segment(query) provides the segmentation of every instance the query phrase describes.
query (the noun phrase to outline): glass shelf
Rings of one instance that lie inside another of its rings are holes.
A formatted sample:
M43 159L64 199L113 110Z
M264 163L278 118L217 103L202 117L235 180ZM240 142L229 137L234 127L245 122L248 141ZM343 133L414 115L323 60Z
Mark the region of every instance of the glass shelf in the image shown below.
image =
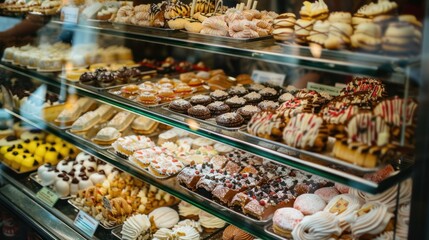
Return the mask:
M396 174L378 183L363 178L364 172L356 173L356 171L343 171L296 157L290 156L278 151L278 146L235 131L227 131L217 127L203 124L188 124L187 119L173 115L167 110L160 108L146 108L130 102L125 102L99 92L94 92L90 90L65 81L61 81L53 74L45 74L4 63L1 64L4 68L25 76L36 79L62 90L66 87L75 91L80 95L90 97L100 101L137 114L142 115L163 123L186 130L195 134L215 140L269 159L288 166L302 170L315 175L371 193L379 193L385 190L410 176L412 169L412 164L404 164L404 167ZM67 135L62 131L56 131L61 136ZM44 127L43 122L38 124ZM71 138L68 134L67 138Z
M405 66L419 64L420 58L415 56L411 57L383 56L385 55L346 51L348 50L336 51L324 49L320 51L305 46L276 44L273 38L257 41L225 41L217 40L211 37L201 36L180 31L170 31L153 28L146 28L129 25L123 25L106 22L102 23L96 22L86 22L83 24L74 24L66 23L56 20L52 20L51 25L60 25L63 29L73 31L84 31L89 33L104 34L158 44L162 44L172 46L243 58L246 58L284 65L320 70L327 72L333 72L343 74L357 74L374 76L398 82L396 78L391 77L393 73L398 72L403 75Z

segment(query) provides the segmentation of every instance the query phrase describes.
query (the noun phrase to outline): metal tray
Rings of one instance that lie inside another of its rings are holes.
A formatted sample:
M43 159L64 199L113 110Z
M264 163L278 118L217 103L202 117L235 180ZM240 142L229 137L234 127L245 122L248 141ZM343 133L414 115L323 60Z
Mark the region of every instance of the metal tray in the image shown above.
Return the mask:
M272 224L267 224L264 228L265 232L276 239L287 239L284 237L280 236L275 233L274 234L273 228L273 224L271 223Z
M271 218L270 218L263 220L259 220L244 214L244 213L236 211L218 203L215 201L207 197L190 190L187 188L179 184L182 189L186 190L189 194L204 198L207 201L213 206L219 208L220 211L227 211L232 213L238 216L246 219L256 224L260 225L268 223L270 220L271 222Z
M208 233L204 231L201 233L200 234L200 239L207 240L208 240L215 236L225 229L225 227L217 229L214 232ZM119 239L122 239L122 233L121 235L122 227L123 226L118 226L120 227L115 228L111 231L112 235Z
M195 38L202 39L209 42L214 42L214 41L218 42L218 41L226 43L243 43L259 41L265 40L274 38L271 36L273 35L263 36L265 37L249 38L236 38L224 36L214 36L205 34L197 33L193 33L182 30L181 31L186 33L191 37Z
M186 35L182 33L178 30L167 28L153 27L145 26L141 26L130 24L114 22L112 22L112 26L116 29L120 30L131 31L139 33L147 34L151 34L166 36L178 36L178 34L182 34L184 36Z
M111 226L107 226L104 221L99 221L99 225L103 227L105 229L110 230L118 227L122 225L123 224L118 224ZM82 210L79 207L72 203L74 202L70 201L72 200L70 199L69 198L67 202L76 209L78 210ZM93 217L92 215L88 213L91 217Z
M250 134L245 130L240 129L239 132L240 133L250 138L253 138L266 143L273 146L291 151L298 154L302 154L308 156L313 157L326 163L330 164L334 164L338 166L344 167L363 173L367 173L374 172L382 168L384 166L380 165L374 168L367 168L352 164L333 157L329 155L329 153L322 154L295 148L282 143L266 139Z
M37 172L35 172L31 174L30 173L29 178L32 180L42 186L40 178L38 176ZM59 197L59 199L64 200L66 200L72 198L72 196L70 195L66 197ZM53 185L48 185L50 186L46 186L48 187L54 192L56 193L52 186Z
M229 131L237 131L246 127L246 124L241 125L243 126L235 127L227 127L219 125L216 123L215 118L211 118L203 120L204 119L199 119L188 115L186 114L176 112L169 109L168 106L162 106L162 108L174 114L184 118L187 119L192 119L202 124L206 124L211 126L214 127Z

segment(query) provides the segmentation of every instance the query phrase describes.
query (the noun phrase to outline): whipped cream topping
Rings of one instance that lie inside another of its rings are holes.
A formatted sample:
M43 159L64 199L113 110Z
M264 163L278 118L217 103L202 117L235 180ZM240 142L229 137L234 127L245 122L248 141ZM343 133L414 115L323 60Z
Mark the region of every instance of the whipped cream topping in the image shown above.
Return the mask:
M407 239L408 237L409 222L410 214L410 205L408 202L408 204L400 206L399 210L398 211L398 216L397 221L396 232L397 236L401 239Z
M173 237L173 231L167 228L160 228L157 232L153 234L153 240L165 240L172 239Z
M379 235L378 236L373 239L375 240L399 240L397 236L394 239L394 232L392 231L386 231L388 232L384 232Z
M393 216L393 214L389 212L387 207L385 204L378 202L368 202L353 214L345 220L349 222L351 231L353 236L357 238L367 233L375 235L383 232L389 222Z
M139 214L138 214L128 218L123 224L121 233L122 235L122 239L127 240L132 240L137 239L140 235L145 235L151 226L151 224L147 215Z
M188 226L192 227L200 233L203 231L203 230L200 223L197 221L192 220L188 219L181 221L173 227L173 230L184 226Z
M359 9L358 9L357 13L360 14L367 16L375 16L384 13L386 13L392 10L397 8L398 6L396 2L391 2L388 0L378 0L378 2L376 3L372 2L369 4L363 6Z
M179 222L179 216L177 212L173 209L168 207L161 207L154 210L149 214L149 219L153 218L153 222L154 222L157 228L171 228Z
M339 221L339 225L343 231L349 228L349 223L345 220L349 217L354 214L354 212L360 208L362 204L362 200L357 197L353 195L349 194L342 194L333 198L327 205L324 210L325 212L329 212L336 215L336 217Z
M200 235L198 231L194 228L191 226L182 226L177 228L176 228L173 233L174 236L179 240L198 240L200 239Z
M328 7L324 1L322 0L317 0L313 3L311 3L307 1L304 2L300 12L301 15L306 15L310 17L311 17L324 12L328 13Z
M200 209L184 201L181 201L178 206L179 210L179 215L182 216L186 217L187 216L194 215L198 216L201 211Z
M300 223L296 226L292 232L293 239L298 240L312 240L316 239L321 240L327 240L334 239L334 236L339 236L341 233L341 229L338 225L338 221L334 215L327 212L321 211L309 216L304 217Z

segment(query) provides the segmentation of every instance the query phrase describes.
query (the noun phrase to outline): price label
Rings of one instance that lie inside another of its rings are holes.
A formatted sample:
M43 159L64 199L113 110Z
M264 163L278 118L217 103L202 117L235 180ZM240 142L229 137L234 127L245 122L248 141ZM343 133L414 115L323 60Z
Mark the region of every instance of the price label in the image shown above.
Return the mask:
M72 23L76 23L78 22L79 12L79 8L75 7L71 7L67 6L69 7L63 7L61 11L61 16L63 21L66 22Z
M58 195L46 187L44 187L39 191L37 192L36 197L43 201L46 204L51 207L53 207L58 200L59 199Z
M255 82L262 83L268 83L279 86L283 86L284 81L286 77L286 75L284 74L275 73L271 72L256 70L255 69L252 73L251 77Z
M104 208L105 208L109 211L112 211L112 208L110 200L106 198L108 197L104 196L102 199Z
M343 89L340 87L335 87L323 84L320 84L312 82L308 82L307 87L309 90L313 90L318 92L323 91L328 93L333 96L337 96L341 93L339 92Z
M87 235L91 237L93 236L99 224L99 221L96 220L85 212L81 210L80 210L74 222L74 225L77 227Z

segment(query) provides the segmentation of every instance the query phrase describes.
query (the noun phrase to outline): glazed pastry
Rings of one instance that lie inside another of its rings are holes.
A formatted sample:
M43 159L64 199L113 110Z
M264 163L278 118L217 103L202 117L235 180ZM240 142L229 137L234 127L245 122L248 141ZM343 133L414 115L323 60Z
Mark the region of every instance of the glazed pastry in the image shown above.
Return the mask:
M207 119L211 117L211 115L210 110L206 107L202 105L197 105L188 109L188 114L193 117L201 119Z
M279 104L277 102L266 100L263 101L258 104L258 107L263 111L272 111L276 110L279 106Z
M137 116L132 123L131 127L135 133L144 135L148 135L151 134L156 131L157 127L158 127L159 123L148 118L141 116Z
M324 187L326 188L321 188L315 191L314 194L318 195L321 198L327 203L329 203L331 199L340 194L336 188L334 187Z
M102 122L109 120L116 112L115 108L109 105L101 105L95 110L93 111L96 112L100 117Z
M232 112L233 113L227 113L220 115L216 117L216 123L222 126L229 127L238 127L242 125L244 121L244 119L240 114Z
M121 132L125 130L131 123L134 120L135 116L135 115L127 111L122 111L118 113L108 122L106 126L108 127L112 127L116 129Z
M326 203L322 198L315 194L303 194L299 196L298 196L294 203L294 208L300 211L305 215L312 215L317 212L321 211L325 208L326 204Z
M268 139L276 140L281 138L284 125L284 123L280 115L276 113L266 111L262 111L262 112L255 114L251 119L247 125L247 131L251 134L260 137Z
M305 149L312 149L313 151L320 152L325 149L328 135L327 134L327 130L322 118L314 114L306 113L301 113L292 118L285 127L283 131L283 141L288 145L294 147Z
M297 226L304 217L304 216L300 211L293 208L280 208L274 213L273 220L273 231L277 234L283 237L290 238L292 237L291 233L293 229Z
M293 239L301 240L320 239L326 239L326 240L334 238L340 236L341 232L341 228L338 225L338 221L333 214L325 212L318 212L312 215L304 217L292 231L292 235Z
M169 107L170 110L181 113L187 113L188 109L192 107L192 105L189 101L181 99L179 99L171 102L168 107Z
M105 127L98 131L96 135L92 140L93 141L97 144L105 145L109 145L113 143L117 139L121 136L121 134L116 128L110 127Z
M167 207L161 207L152 211L148 216L150 220L154 223L156 228L171 228L179 222L179 215L174 209Z

